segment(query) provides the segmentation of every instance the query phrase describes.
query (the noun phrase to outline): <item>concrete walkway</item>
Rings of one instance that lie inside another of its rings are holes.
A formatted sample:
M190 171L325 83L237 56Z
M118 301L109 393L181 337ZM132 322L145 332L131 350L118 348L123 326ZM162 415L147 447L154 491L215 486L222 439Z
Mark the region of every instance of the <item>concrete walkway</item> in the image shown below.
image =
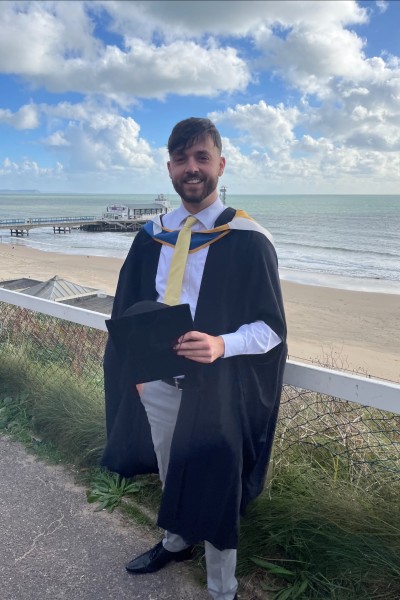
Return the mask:
M124 568L125 563L136 555L145 551L158 540L147 530L129 522L116 513L110 514L104 511L95 513L93 505L87 504L85 489L75 484L72 475L62 467L48 465L26 452L23 446L0 435L0 600L56 600L60 599L83 600L211 600L206 590L194 581L187 564L173 564L156 574L136 576L129 575Z

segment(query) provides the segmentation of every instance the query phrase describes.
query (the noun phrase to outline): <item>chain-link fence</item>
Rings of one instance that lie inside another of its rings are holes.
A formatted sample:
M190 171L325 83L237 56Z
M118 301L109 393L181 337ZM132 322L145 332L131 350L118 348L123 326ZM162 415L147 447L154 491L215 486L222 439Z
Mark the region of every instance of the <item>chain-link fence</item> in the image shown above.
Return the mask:
M1 365L0 400L23 393L31 395L35 404L34 421L39 428L44 423L47 432L60 431L48 413L56 412L55 419L74 417L75 444L80 436L86 435L85 452L97 456L100 450L101 440L105 440L102 360L107 336L105 332L1 302L0 307L0 361ZM306 461L308 466L315 464L330 471L333 477L344 477L353 482L365 477L370 479L370 485L378 484L381 478L400 479L400 416L320 394L285 386L282 396L281 409L274 449L274 464L277 471L294 461ZM91 420L98 420L95 440L90 440L91 431L86 422ZM79 430L80 422L85 422L84 432ZM57 433L53 438L63 434Z
M67 374L74 378L80 378L83 386L91 388L101 395L103 390L102 369L102 362L107 334L103 332L54 317L35 312L6 303L0 303L0 349L1 353L20 362L21 367L34 366L40 367L41 372L51 371L51 377L57 377L57 373L63 379Z
M361 479L369 480L369 487L374 487L382 478L400 481L400 416L375 408L368 407L322 394L297 389L286 385L283 391L280 415L275 443L275 468L284 467L291 461L306 457L308 465L313 464L330 471L332 478L340 477L355 483Z

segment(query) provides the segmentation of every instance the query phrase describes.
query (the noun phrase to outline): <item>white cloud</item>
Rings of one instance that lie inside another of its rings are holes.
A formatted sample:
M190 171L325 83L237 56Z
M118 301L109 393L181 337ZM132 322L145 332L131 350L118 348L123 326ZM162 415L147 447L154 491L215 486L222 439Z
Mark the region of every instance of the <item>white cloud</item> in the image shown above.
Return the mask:
M213 34L235 34L244 35L260 21L260 8L264 3L252 1L231 3L228 11L226 2L213 0L212 10L201 1L184 2L180 1L138 1L132 2L103 0L92 3L102 8L113 18L113 30L129 37L134 36L151 39L154 33L162 34L167 40L180 38L201 37L204 33Z
M158 1L121 2L122 1L48 2L0 2L0 70L26 77L33 85L43 86L52 92L76 91L85 94L100 94L126 102L139 98L164 98L168 93L214 96L222 92L244 91L252 78L250 64L228 40L246 36L249 41L254 40L261 54L259 65L274 70L293 85L308 93L326 94L332 77L353 77L377 66L368 65L363 54L363 40L345 27L354 24L366 23L368 12L352 0L339 2L328 0L323 2L290 0L284 1L240 1L231 3L228 11L226 2L214 1L211 10L205 10L204 2ZM119 43L105 45L96 35L95 20L103 11L111 22L110 28L121 37ZM228 36L222 44L215 38L220 35Z
M271 106L263 101L253 104L238 105L208 115L221 127L228 126L234 138L223 137L223 146L227 164L223 182L237 193L243 193L293 188L293 193L325 185L325 192L336 193L334 187L339 179L349 187L351 178L360 185L375 185L379 178L384 178L389 189L393 193L394 182L399 176L399 153L392 151L400 147L399 124L391 127L386 114L379 103L376 92L365 94L363 88L349 88L350 93L342 95L347 103L339 110L333 105L322 105L317 110L304 104L299 107ZM73 104L65 102L53 106L44 104L30 106L42 121L48 120L49 135L41 142L63 166L60 170L40 168L37 162L28 160L21 163L4 163L1 175L13 173L44 178L47 174L49 182L62 175L63 181L78 182L81 190L83 185L97 189L99 185L106 190L113 185L124 186L129 189L134 184L151 191L155 181L159 181L163 192L169 184L165 167L167 158L165 147L154 148L142 137L139 123L129 116L121 116L110 107L88 100L83 103ZM368 107L359 102L366 99L371 102ZM306 125L309 132L299 134ZM324 135L316 135L311 132L324 131Z
M226 2L215 1L211 11L205 10L204 2L147 1L125 2L112 1L102 2L29 1L0 3L0 70L5 73L16 74L26 78L34 85L43 86L53 92L72 91L107 95L114 98L126 94L133 98L163 98L169 93L213 96L219 93L245 89L251 80L250 67L231 44L219 45L214 37L219 35L254 38L260 50L267 53L266 64L278 69L286 69L299 46L312 63L316 59L317 77L327 61L331 67L335 63L330 58L343 42L347 48L361 44L360 39L342 27L347 24L365 22L367 12L351 1L301 2L289 0L285 2L242 1L231 3L228 11ZM112 19L112 28L120 37L120 44L105 45L96 35L95 19L102 10ZM295 85L311 78L307 65L301 71L295 63L288 76ZM271 33L273 27L293 28L285 42ZM346 62L336 66L338 73L347 66ZM270 59L278 49L279 61ZM307 86L310 90L316 84L308 80ZM312 51L319 44L322 54ZM325 35L329 47L324 49ZM335 46L330 50L329 41ZM318 31L322 32L318 42ZM339 59L344 53L343 47Z
M323 22L348 24L367 22L367 11L359 6L356 2L349 0L338 2L334 0L324 0L323 2L290 0L270 0L266 1L252 0L231 2L228 6L225 0L214 0L210 11L202 0L186 2L180 0L170 1L161 0L126 2L122 0L104 0L91 3L104 9L114 20L113 30L126 35L145 36L149 38L155 31L167 38L196 36L200 37L206 34L230 36L247 36L259 27L261 23L286 25L306 21L317 23Z
M51 146L57 147L70 146L70 142L65 138L64 133L65 132L60 131L56 131L53 133L44 140L44 144Z
M27 158L19 162L12 161L7 156L0 165L0 176L15 175L22 178L27 177L25 176L36 178L54 176L59 177L63 171L63 166L61 163L57 162L54 167L41 167L38 162Z
M224 179L230 193L241 194L257 193L261 194L284 193L300 194L305 193L323 193L338 194L359 193L366 190L370 193L397 193L400 168L400 153L383 153L371 150L360 150L337 146L325 139L309 139L299 142L298 150L303 151L301 156L289 155L273 158L264 153L255 153L240 160L240 150L236 147L236 155L231 163L229 145L226 153L227 163Z
M47 146L51 146L60 153L71 171L121 170L125 169L136 172L147 171L154 166L154 161L151 148L147 141L140 135L140 125L131 117L126 117L111 112L101 105L89 102L74 105L64 102L57 106L40 105L42 113L47 115L59 126L42 142Z
M351 114L347 121L348 127L346 131L335 132L335 122L329 129L329 135L316 137L308 133L297 136L296 126L303 127L306 121L297 108L271 107L260 101L254 105L245 105L210 115L218 123L228 123L241 133L235 144L224 137L224 150L227 160L225 183L237 193L247 193L256 186L260 192L271 193L284 189L291 193L299 193L316 189L328 193L346 193L359 191L361 185L382 194L382 180L385 180L387 193L395 193L400 171L400 154L393 151L399 144L399 127L390 130L381 114L381 129L376 125L377 115L370 115L364 107L356 106L351 128ZM244 144L249 148L245 154L242 149ZM324 113L323 118L329 122L328 114ZM362 98L362 93L354 97Z
M36 129L39 125L39 117L37 108L32 104L22 106L19 110L14 113L8 109L0 109L0 123L4 123L18 130L31 129Z
M112 178L113 174L130 177L146 177L150 172L159 174L160 169L154 158L160 154L158 149L153 150L150 145L140 134L140 126L132 117L119 115L110 105L104 105L89 100L83 103L74 104L63 102L57 105L42 104L29 106L33 113L47 123L48 134L35 144L41 144L50 156L58 158L65 174L72 177L80 173L86 173L90 176L101 173L106 177ZM47 174L52 177L56 171L50 169L41 169L36 161L27 160L17 164L7 159L0 175L10 174L35 173L39 175ZM14 119L25 112L22 108L13 115L8 111L0 112L0 121ZM165 169L166 157L162 151L164 159L163 164ZM19 116L19 123L23 120Z
M245 172L246 176L251 174L252 170L253 164L251 157L245 155L241 152L240 147L233 144L229 138L224 137L222 138L223 148L223 154L227 160L227 164L225 174L229 176L229 174L235 174L238 172Z
M400 139L400 69L396 72L392 71L391 78L385 69L372 81L363 81L359 87L355 87L352 82L342 81L332 86L332 101L327 101L317 108L309 109L308 129L310 133L326 136L341 144L356 147L372 148L375 143L377 150L388 151L399 149Z
M61 2L49 1L43 2L22 1L18 2L0 2L0 69L5 73L13 73L31 78L55 71L62 63L64 59L72 59L77 56L84 56L86 61L93 58L100 46L99 42L92 36L93 27L84 10L84 4L80 2Z
M381 178L389 190L399 176L400 124L400 58L384 52L379 56L369 56L367 43L351 26L365 24L389 6L385 1L363 8L353 0L311 0L211 2L195 1L50 1L0 2L0 72L17 76L34 99L36 86L57 94L70 91L86 96L82 102L36 103L0 108L0 123L16 130L26 130L25 137L34 145L41 144L51 163L56 157L63 169L40 167L41 159L3 163L1 173L28 174L39 177L63 177L82 182L87 174L87 186L114 184L130 186L132 179L144 189L152 189L155 180L167 184L165 148L155 148L143 137L140 122L148 107L143 99L153 98L168 102L168 94L216 98L210 117L221 126L228 163L224 178L229 189L257 191L257 182L267 191L272 185L285 190L291 185L294 191L337 184L369 187ZM288 99L283 103L272 99L277 77L280 81L279 95ZM107 43L101 39L101 29L108 29Z
M296 108L285 108L282 104L278 104L276 107L267 105L263 100L256 104L236 105L235 108L229 108L224 112L214 112L210 114L210 118L216 123L226 122L234 126L238 131L242 132L242 140L255 146L267 149L272 154L280 153L285 148L291 145L295 138L293 129L300 117L300 111Z
M380 13L385 13L388 8L389 4L387 0L377 0L376 3L378 9Z
M309 153L321 153L322 151L326 153L330 153L334 151L334 145L329 139L323 138L316 139L306 133L299 142L298 147L300 150Z
M322 97L329 95L331 80L336 77L357 81L370 70L363 52L363 41L354 33L339 26L317 26L304 23L291 29L285 39L275 35L261 33L257 38L258 47L263 53L263 57L259 62L264 68L273 70L294 87L308 94L315 94Z
M232 47L219 47L211 40L201 45L191 40L178 40L157 45L143 40L140 35L126 37L124 48L113 45L105 45L94 37L94 25L90 18L91 3L73 2L11 2L0 4L0 72L25 76L34 86L43 86L50 91L59 93L69 91L98 94L116 98L120 95L130 94L131 100L138 97L163 98L167 93L205 95L216 95L220 91L243 90L251 79L246 64Z
M342 95L343 98L347 98L351 96L365 96L370 94L368 93L370 93L368 89L364 87L351 87L351 88L343 90Z
M50 119L50 122L57 122L61 120L81 122L79 121L89 121L96 112L103 112L107 109L107 105L103 103L99 103L88 98L83 102L74 103L63 101L56 104L43 104L39 105L39 110Z
M129 94L133 97L162 98L169 93L184 95L188 94L213 96L223 91L232 91L245 88L251 77L244 62L237 55L237 51L231 48L202 47L193 42L176 41L168 45L157 46L145 43L138 39L131 39L126 53L114 46L106 49L100 61L89 69L83 69L73 61L67 62L60 73L52 75L52 87L62 92L65 88L66 84L82 92L102 93L106 95Z

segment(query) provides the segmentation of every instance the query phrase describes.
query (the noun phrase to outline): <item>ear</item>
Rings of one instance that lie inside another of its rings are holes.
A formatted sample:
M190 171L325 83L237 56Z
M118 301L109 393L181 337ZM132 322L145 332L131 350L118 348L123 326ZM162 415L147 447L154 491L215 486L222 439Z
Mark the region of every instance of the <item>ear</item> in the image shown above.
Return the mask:
M223 173L225 168L226 162L225 157L220 156L222 157L220 157L219 171L218 175L219 177L222 176Z
M171 165L169 160L167 163L168 173L169 171L169 177L172 178L171 173Z

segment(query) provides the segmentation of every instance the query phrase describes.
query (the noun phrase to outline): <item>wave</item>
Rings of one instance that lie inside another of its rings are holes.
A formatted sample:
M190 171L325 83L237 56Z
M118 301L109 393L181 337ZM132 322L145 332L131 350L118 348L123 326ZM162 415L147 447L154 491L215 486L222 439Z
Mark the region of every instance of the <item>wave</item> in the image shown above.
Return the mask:
M391 258L393 257L398 259L400 255L400 252L387 252L389 251L382 252L375 250L359 248L346 248L339 246L303 243L290 242L286 243L275 239L275 242L278 248L282 249L285 247L307 248L311 248L316 251L321 250L329 250L346 253L353 254L358 254L363 255L367 254L371 256L375 255L381 257L386 257Z

